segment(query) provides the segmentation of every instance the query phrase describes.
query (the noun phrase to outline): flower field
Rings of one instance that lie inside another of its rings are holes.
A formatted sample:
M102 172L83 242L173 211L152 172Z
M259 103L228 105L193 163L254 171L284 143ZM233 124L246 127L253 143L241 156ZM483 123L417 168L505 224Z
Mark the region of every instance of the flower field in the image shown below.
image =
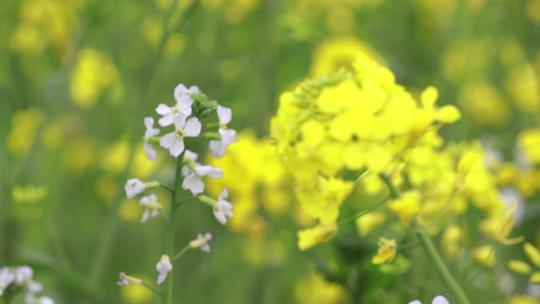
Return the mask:
M540 304L540 0L4 0L0 4L0 304L231 303L366 304Z

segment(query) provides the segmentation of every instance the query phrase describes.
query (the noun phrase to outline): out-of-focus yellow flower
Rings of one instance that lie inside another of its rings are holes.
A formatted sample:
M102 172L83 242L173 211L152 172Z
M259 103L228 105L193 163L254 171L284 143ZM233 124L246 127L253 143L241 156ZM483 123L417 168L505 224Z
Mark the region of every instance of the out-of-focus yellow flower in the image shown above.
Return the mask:
M372 263L377 265L380 264L393 261L396 255L396 241L393 239L379 238L378 243L378 249L377 253L372 259Z
M483 232L487 235L491 237L496 240L502 244L507 245L514 245L524 241L522 236L511 238L509 237L514 225L513 215L517 206L514 202L514 204L504 212L500 214L495 214L480 223L480 227Z
M104 176L102 176L96 181L95 190L96 188L96 193L102 198L106 200L111 200L117 192L118 190L118 184L116 180L112 178Z
M517 144L520 149L525 155L528 161L532 162L534 164L540 164L540 128L532 128L534 129L529 129L522 131L519 135L517 140Z
M7 149L13 154L26 154L31 147L35 139L39 129L44 119L42 112L36 108L30 108L16 112L13 116L11 123L11 129L7 137Z
M298 247L303 251L311 248L314 246L327 241L333 237L336 233L338 228L336 224L329 224L325 225L318 225L314 227L302 230L298 232Z
M245 16L254 10L259 6L259 0L203 0L202 3L206 8L213 10L218 10L222 13L224 18L227 23L232 24L237 24L244 20Z
M532 64L527 63L513 67L509 73L505 82L505 88L511 96L517 107L524 111L533 112L540 110L540 86L538 76Z
M138 205L137 201L131 200L126 200L121 203L119 210L119 215L122 220L126 222L132 223L136 223L140 221L139 220L141 214L141 210Z
M527 15L530 19L532 21L536 23L540 23L540 0L528 0L526 6L526 11Z
M452 258L457 256L462 251L462 247L460 244L463 238L463 229L456 225L453 225L446 228L442 237L442 249L444 254L448 257Z
M317 46L313 54L311 70L311 75L317 77L337 72L340 68L346 68L352 70L353 66L352 65L356 56L359 52L363 52L367 54L378 62L384 63L384 60L368 45L353 36L344 36L326 40Z
M235 215L231 220L231 228L238 231L253 232L253 223L259 223L261 220L259 212L263 208L269 215L276 216L285 214L290 208L291 195L288 184L289 176L276 154L275 147L268 140L258 139L250 132L243 132L238 134L239 141L229 147L226 155L220 158L208 157L208 161L212 166L217 167L228 173L219 179L210 179L206 181L210 194L217 195L224 188L228 188L235 203Z
M116 68L105 52L92 49L84 49L79 52L74 68L71 72L70 79L70 92L74 103L85 109L92 108L104 93L108 93L112 100L118 99L123 93L123 89L120 77Z
M125 139L121 139L107 146L103 152L103 156L101 158L101 167L105 170L114 174L118 174L124 171L129 157L130 151L130 147L129 142Z
M37 202L41 200L46 196L48 192L48 187L44 186L26 185L28 186L15 185L12 190L12 199L15 203L32 204Z
M363 215L356 219L356 226L360 235L364 237L366 236L375 229L381 225L385 222L386 218L384 213L380 211L376 211L372 212L369 212Z
M508 122L509 110L501 95L494 86L484 81L472 83L467 85L461 90L459 99L468 114L474 118L474 121L480 125L493 126L503 126Z
M65 147L62 151L62 165L69 170L75 173L80 174L89 168L93 163L95 159L96 155L97 146L95 141L87 137L81 136L70 140L67 142Z
M314 272L310 272L307 276L299 280L295 288L295 293L298 303L303 304L339 304L346 303L348 298L347 290L338 284L325 281L320 275Z
M444 55L443 54L442 61L443 71L446 78L452 81L459 82L471 79L480 79L488 72L486 72L488 64L492 57L491 47L489 41L478 39L476 40L467 40L458 42L452 45ZM427 0L428 3L432 1Z
M495 266L496 261L494 248L488 245L486 245L475 248L473 252L473 257L475 261L476 262L481 265L490 268L494 266Z
M404 193L401 197L394 200L387 206L392 212L398 216L402 223L406 224L410 224L414 217L419 213L421 205L420 202L420 197L419 193L415 191Z
M142 285L130 284L121 288L122 302L128 304L135 303L133 304L141 303L139 304L151 302L152 297L152 293L149 289Z
M526 295L516 295L511 298L508 303L511 304L539 304L540 302L536 299L530 296Z

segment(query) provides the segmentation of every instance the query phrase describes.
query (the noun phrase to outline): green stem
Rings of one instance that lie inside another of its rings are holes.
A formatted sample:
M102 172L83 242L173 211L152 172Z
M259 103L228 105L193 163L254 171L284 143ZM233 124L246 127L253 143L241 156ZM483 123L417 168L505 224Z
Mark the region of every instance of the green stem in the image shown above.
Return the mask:
M464 291L455 278L453 277L441 256L427 232L416 219L413 222L413 226L423 248L429 259L443 280L445 284L453 294L459 304L471 304L471 303ZM398 198L402 195L399 190L392 182L390 178L386 175L380 173L380 177L389 189L390 193L393 198Z
M182 158L178 157L175 167L175 179L171 194L170 208L170 212L169 221L167 227L167 253L171 258L174 253L175 227L176 218L175 215L177 209L179 205L174 202L176 202L178 185L180 184L181 172L180 168L182 162ZM165 295L165 304L173 304L173 289L174 285L173 281L174 277L173 272L168 277ZM174 271L174 258L171 262Z
M143 286L153 292L161 296L163 296L163 292L159 290L150 284L146 282L143 281L142 283L142 287Z
M175 254L172 258L173 261L179 258L191 249L191 247L189 243L187 243L189 244L185 247L179 252Z

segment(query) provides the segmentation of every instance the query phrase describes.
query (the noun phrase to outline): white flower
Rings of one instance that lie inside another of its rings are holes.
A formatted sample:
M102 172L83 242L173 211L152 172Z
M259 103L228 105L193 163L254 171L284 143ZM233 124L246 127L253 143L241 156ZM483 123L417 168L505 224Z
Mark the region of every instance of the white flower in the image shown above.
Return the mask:
M43 286L40 282L34 281L30 281L27 286L29 292L35 294L36 294L42 291L43 287Z
M157 196L155 194L152 194L145 196L140 199L139 204L145 208L140 220L141 223L145 223L149 218L153 218L159 215L159 213L162 207L158 200Z
M209 242L212 238L212 236L209 232L205 234L198 234L197 239L191 241L189 245L192 249L196 249L200 248L203 252L209 253L210 251L210 247Z
M173 124L176 120L181 119L186 119L192 112L192 106L193 100L187 95L182 95L176 98L176 106L170 107L162 103L160 103L156 109L157 113L162 116L159 120L159 124L163 127Z
M14 273L14 280L16 284L21 285L28 282L32 280L33 275L33 271L31 267L27 266L19 266L15 268Z
M4 290L12 283L14 279L14 275L10 268L6 267L2 267L1 269L0 267L0 296L2 295Z
M449 304L448 300L443 296L439 295L440 296L437 296L433 299L432 304ZM409 302L409 304L420 304L422 303L418 300L414 300L414 301Z
M157 280L157 284L159 285L163 283L166 280L168 273L172 271L172 267L173 267L170 261L170 259L168 255L162 255L159 261L156 266L156 269L159 273Z
M38 303L41 304L54 304L54 302L51 298L47 297L40 297Z
M198 155L186 149L186 154L184 158L190 163L182 168L182 174L184 177L182 184L182 188L191 191L193 195L201 194L204 190L204 183L202 179L205 176L209 176L214 179L222 177L222 171L218 168L213 167L209 165L202 165L196 162Z
M193 86L188 89L184 84L179 84L175 87L174 92L174 96L177 101L182 100L182 99L187 97L191 100L191 95L201 92L197 86ZM188 114L189 115L192 113Z
M128 199L131 199L135 197L146 190L146 184L138 179L134 178L132 178L127 181L124 188Z
M163 136L160 140L160 144L163 148L168 149L172 156L177 157L184 151L184 137L195 137L200 135L201 129L201 123L196 117L192 117L186 120L187 119L183 117L179 117L174 120L175 131L167 134Z
M232 218L233 214L232 207L231 203L226 200L228 196L228 192L225 188L220 194L218 199L214 206L214 208L213 212L216 219L224 226L227 222L227 218Z
M145 117L144 120L144 124L145 122L146 129L144 137L144 149L148 159L153 160L157 159L156 158L157 154L155 150L149 142L149 139L159 134L160 132L159 128L154 128L154 119L151 117Z
M222 157L224 154L227 147L231 144L237 141L236 135L236 131L232 129L228 129L227 125L232 119L232 113L230 109L222 106L218 106L216 111L218 116L220 127L218 132L219 132L221 139L219 140L210 140L209 147L215 157Z
M120 272L119 275L119 279L117 282L118 285L121 286L136 285L142 285L142 280L130 276L123 272Z

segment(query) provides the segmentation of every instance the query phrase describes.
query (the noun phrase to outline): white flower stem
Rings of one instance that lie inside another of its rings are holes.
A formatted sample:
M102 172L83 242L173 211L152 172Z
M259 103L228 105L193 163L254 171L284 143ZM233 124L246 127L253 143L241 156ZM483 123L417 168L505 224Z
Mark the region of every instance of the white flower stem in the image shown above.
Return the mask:
M471 303L463 289L457 281L452 275L427 232L416 219L413 222L413 226L424 250L429 259L443 280L448 289L451 291L457 300L457 303L464 304L471 304ZM380 173L380 177L389 189L390 195L394 198L399 198L401 194L398 188L394 185L389 177Z
M176 223L175 214L177 209L179 205L174 202L176 202L178 186L180 184L181 172L180 168L181 168L182 159L178 157L175 167L175 179L173 188L171 193L170 210L170 214L168 223L167 228L167 254L172 257L174 253L175 227L175 221ZM165 304L173 304L173 299L174 275L175 274L171 273L168 278L167 283L165 294ZM174 271L174 258L171 262Z
M149 290L161 296L163 296L163 292L159 290L150 284L146 282L143 281L142 283L142 287L143 286Z
M191 248L190 244L188 242L188 245L182 249L182 250L175 254L172 258L173 261L179 258L189 251Z

